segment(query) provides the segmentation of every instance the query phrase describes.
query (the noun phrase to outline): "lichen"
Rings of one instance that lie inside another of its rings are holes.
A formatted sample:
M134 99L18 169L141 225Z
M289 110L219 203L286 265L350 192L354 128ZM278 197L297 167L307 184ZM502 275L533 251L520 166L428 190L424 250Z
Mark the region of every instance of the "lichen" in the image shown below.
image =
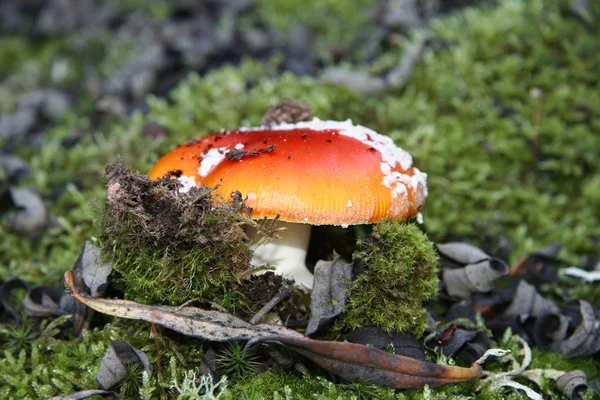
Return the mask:
M339 320L336 321L336 330L349 330L368 325L376 325L386 332L398 332L411 333L419 338L424 329L426 315L423 303L437 294L439 282L437 275L437 265L438 259L431 241L413 224L401 222L384 221L375 226L371 235L363 239L359 239L353 258L364 267L364 271L355 278L347 291L347 303Z

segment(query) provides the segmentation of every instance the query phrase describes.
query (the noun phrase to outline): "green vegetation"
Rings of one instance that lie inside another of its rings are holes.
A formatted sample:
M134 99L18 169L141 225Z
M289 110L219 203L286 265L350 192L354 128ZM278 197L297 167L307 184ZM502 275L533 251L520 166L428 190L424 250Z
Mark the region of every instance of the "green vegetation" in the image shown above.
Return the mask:
M252 9L246 23L262 23L282 36L290 34L294 29L302 25L310 28L312 51L320 58L328 62L332 62L333 53L346 54L350 57L360 58L360 48L374 31L370 14L375 12L377 2L373 0L325 0L308 3L301 0L261 0L256 7Z
M386 332L401 332L410 333L417 337L421 336L425 327L426 313L422 303L437 294L439 283L437 275L437 255L431 241L413 224L386 221L375 225L371 235L358 241L358 248L352 257L363 265L366 270L353 281L348 290L348 301L341 316L336 322L336 328L341 330L358 328L367 325L376 325Z
M213 203L210 187L194 188L185 193L178 193L179 181L168 178L152 181L147 176L133 173L120 163L107 166L108 187L107 206L102 218L98 239L104 256L114 262L114 269L125 279L125 297L147 304L182 304L190 300L206 300L222 303L224 293L231 292L231 286L249 278L251 272L250 261L252 253L248 246L249 241L244 231L246 225L255 225L244 208L243 202L232 200L220 205ZM236 310L246 305L244 312L250 307L241 295L237 303L231 306Z
M432 241L441 241L457 235L478 246L504 236L515 244L514 259L560 238L565 247L562 256L577 262L583 253L599 251L592 238L600 236L596 206L600 197L600 112L599 51L600 24L585 24L568 11L568 1L505 1L488 9L471 9L436 21L426 35L431 41L408 84L375 97L364 98L344 87L286 73L277 76L278 57L265 65L248 60L237 66L227 66L201 77L192 74L172 92L169 99L149 98L150 113L111 122L95 131L90 122L90 96L84 96L79 107L46 133L44 147L19 151L33 171L24 184L41 190L58 222L39 239L27 239L12 233L5 218L0 219L0 280L21 276L33 284L60 284L63 272L73 266L84 240L98 235L104 244L115 237L95 228L107 192L103 182L104 166L121 158L126 166L145 173L157 158L175 144L223 128L258 124L266 108L287 98L307 101L320 119L350 119L393 137L397 143L412 153L417 166L429 174L429 199L424 211L426 232ZM94 376L110 339L126 339L156 362L156 351L145 324L125 324L119 321L85 332L80 339L39 333L31 324L20 328L3 327L0 338L4 351L0 356L0 385L9 398L33 399L97 386ZM220 384L227 398L338 398L457 399L473 397L474 385L400 392L370 385L336 385L323 378L273 371ZM60 41L34 46L21 38L9 37L0 39L0 74L13 74L0 83L0 111L15 109L15 94L52 81L45 70L58 56L76 62ZM363 25L363 20L341 10L338 15L348 23L337 29L322 9L339 10L330 2L302 3L301 12L326 39L317 48L326 50L346 28ZM184 345L164 337L167 369L183 386L185 370L198 370L202 344ZM534 349L533 368L583 368L592 379L598 370L589 360L560 364L557 355ZM96 55L106 75L129 55L127 43L106 49L100 42ZM296 14L275 16L284 2L264 2L254 14L284 32ZM371 68L383 71L396 62L407 42L402 42L375 61ZM151 121L164 125L172 133L166 139L151 139L142 135L144 124ZM477 396L486 399L519 398L518 392L483 389ZM365 240L356 256L367 261L378 259L372 251L376 242ZM364 297L358 295L349 304L345 324L353 327L352 311L364 306ZM598 303L599 285L587 285L579 294ZM139 390L160 396L155 376ZM406 263L409 259L395 247L388 248L390 256ZM360 279L371 285L384 276L366 272ZM419 331L420 322L392 327ZM372 261L372 271L383 271L384 261ZM396 235L397 231L390 228L375 235ZM72 64L73 77L79 77L80 66ZM184 368L173 353L174 349L187 363ZM142 294L148 299L164 296L153 292ZM593 19L599 19L598 5L594 4ZM379 325L391 330L388 319Z
M52 323L43 323L39 331L33 325L33 321L29 319L24 320L24 326L20 328L3 327L0 331L0 346L4 349L1 355L0 370L0 385L3 397L9 399L31 399L48 398L56 395L69 393L76 390L93 389L99 387L94 376L111 341L126 338L131 344L149 354L150 360L154 362L153 351L154 341L148 337L149 326L145 324L130 323L126 325L108 324L102 329L85 330L80 338L59 337L59 326L65 323L67 318L63 317ZM25 330L30 331L18 346L13 345L17 332ZM123 390L128 390L132 384L130 380Z

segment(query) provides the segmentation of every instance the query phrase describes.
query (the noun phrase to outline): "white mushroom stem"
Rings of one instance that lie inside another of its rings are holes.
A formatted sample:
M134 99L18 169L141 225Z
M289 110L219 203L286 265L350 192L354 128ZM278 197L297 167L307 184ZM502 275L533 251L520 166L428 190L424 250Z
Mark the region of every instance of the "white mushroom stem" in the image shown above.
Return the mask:
M277 232L279 237L254 249L253 258L251 262L254 266L268 265L276 268L274 272L288 279L293 279L297 284L302 285L309 289L313 288L313 275L306 266L305 261L310 237L311 225L307 224L283 222L277 222L276 228L286 228Z

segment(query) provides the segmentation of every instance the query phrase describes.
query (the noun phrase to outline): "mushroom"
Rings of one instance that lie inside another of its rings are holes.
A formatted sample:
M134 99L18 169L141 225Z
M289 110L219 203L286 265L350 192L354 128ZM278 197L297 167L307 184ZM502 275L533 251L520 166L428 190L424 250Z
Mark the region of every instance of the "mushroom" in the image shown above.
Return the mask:
M410 154L395 145L392 139L360 125L353 125L351 121L323 121L316 118L310 121L241 129L209 135L177 147L162 157L147 174L154 180L177 170L177 178L183 185L180 191L185 191L195 185L217 186L213 194L226 198L234 191L241 192L254 218L274 218L279 215L279 227L286 228L277 239L254 249L253 265L273 265L276 272L310 289L313 285L313 276L304 263L312 225L336 225L369 224L385 219L407 219L419 213L427 196L426 175L413 166Z

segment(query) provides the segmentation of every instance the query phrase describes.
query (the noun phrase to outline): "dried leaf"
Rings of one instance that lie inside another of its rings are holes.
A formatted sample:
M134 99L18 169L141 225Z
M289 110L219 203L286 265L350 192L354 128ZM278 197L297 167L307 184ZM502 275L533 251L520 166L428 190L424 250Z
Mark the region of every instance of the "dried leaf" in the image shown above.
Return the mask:
M458 242L453 242L451 243L436 244L438 251L444 256L460 264L472 264L490 258L490 256L477 247L466 243Z
M78 286L86 289L93 297L101 296L107 288L108 282L107 280L113 266L109 263L102 263L99 250L86 240L83 246L80 254L73 268L74 278ZM63 309L67 310L74 315L74 321L73 328L75 336L79 336L83 329L89 326L93 311L84 306L83 304L69 300L67 293L67 298L62 301Z
M311 314L305 335L309 336L316 332L331 321L336 317L341 314L343 308L346 303L346 292L352 280L352 264L339 259L332 261L318 261L314 270L314 285L311 296Z
M259 325L251 325L231 315L213 311L208 311L192 307L150 306L124 300L98 299L92 297L75 284L73 272L65 272L65 286L75 299L99 312L123 318L145 320L173 330L185 335L215 341L250 340L249 344L264 341L273 341L281 343L316 363L330 372L350 381L368 381L396 388L421 388L427 385L434 386L469 381L479 376L482 368L476 363L469 368L437 365L402 356L390 354L384 351L358 344L329 341L319 341L307 338L297 332L281 326L263 324Z
M394 388L422 388L426 385L435 386L464 382L477 378L481 373L481 367L478 363L474 363L468 368L434 364L399 355L391 354L385 351L355 343L315 340L303 337L288 337L263 337L250 341L254 343L266 340L280 342L290 349L314 362L331 373L351 382L359 382L366 381Z
M580 370L575 370L565 373L555 382L560 392L564 395L570 400L578 400L582 398L582 392L586 391L588 387L587 382L587 378L585 372Z
M465 299L470 297L472 293L482 293L487 292L493 289L495 280L509 273L508 265L502 260L492 257L487 258L475 263L466 264L463 268L444 268L442 272L442 280L449 295Z
M65 284L67 289L76 300L99 312L117 317L147 321L170 329L188 336L200 338L206 340L221 342L237 340L247 340L258 336L289 335L302 337L301 333L276 325L260 324L252 325L230 314L214 311L209 311L194 307L158 306L147 305L125 300L97 299L84 292L81 287L74 285L73 272L65 272Z
M152 375L152 368L147 357L143 352L136 349L130 344L125 341L119 340L112 341L103 358L99 369L96 376L96 379L101 388L106 390L112 388L124 379L128 373L126 365L137 362L141 362L150 378Z
M116 392L111 391L92 389L94 390L85 390L64 395L56 396L49 399L50 400L81 400L96 396L100 396L113 398L119 400L120 398Z
M85 241L82 251L74 266L74 270L80 271L83 281L90 290L91 296L96 297L101 296L105 291L108 284L108 277L112 269L112 263L104 263L101 261L100 250L88 241Z
M582 300L578 300L570 304L571 306L578 305L581 321L570 336L565 339L550 344L548 347L549 351L559 352L564 358L569 359L587 357L592 355L600 351L600 331L597 327L597 321L593 307L587 302Z
M30 316L37 317L53 317L62 315L62 312L60 308L60 302L63 292L62 288L51 286L36 286L28 291L27 295L22 301L25 313Z
M534 317L540 317L549 314L557 313L560 311L557 305L550 300L546 299L538 293L535 287L522 280L521 280L518 285L514 294L513 299L508 308L504 312L504 316L522 316L526 315Z

